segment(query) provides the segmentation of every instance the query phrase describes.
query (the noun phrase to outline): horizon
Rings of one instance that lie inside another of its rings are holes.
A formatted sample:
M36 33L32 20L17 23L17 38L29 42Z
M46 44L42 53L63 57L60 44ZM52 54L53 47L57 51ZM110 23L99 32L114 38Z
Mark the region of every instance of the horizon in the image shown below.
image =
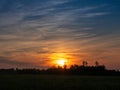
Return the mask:
M82 61L87 61L90 66L93 65L95 61L99 61L100 65L105 65L107 69L111 69L120 70L120 26L120 0L99 0L101 1L95 0L56 0L0 0L0 68L48 68L52 66L55 66L59 64L63 65L67 62L68 66L75 64L82 65ZM58 61L62 59L64 61Z

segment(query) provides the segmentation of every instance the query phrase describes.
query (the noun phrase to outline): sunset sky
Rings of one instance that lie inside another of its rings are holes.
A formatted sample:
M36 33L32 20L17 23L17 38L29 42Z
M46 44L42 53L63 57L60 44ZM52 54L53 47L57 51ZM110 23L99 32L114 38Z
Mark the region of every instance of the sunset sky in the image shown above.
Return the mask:
M109 69L120 69L120 0L0 0L0 68L47 68L56 65L56 60L63 58L67 60L67 64L71 65L72 64L81 64L83 60L87 61L89 65L94 65L94 62L97 61L101 64L103 64Z

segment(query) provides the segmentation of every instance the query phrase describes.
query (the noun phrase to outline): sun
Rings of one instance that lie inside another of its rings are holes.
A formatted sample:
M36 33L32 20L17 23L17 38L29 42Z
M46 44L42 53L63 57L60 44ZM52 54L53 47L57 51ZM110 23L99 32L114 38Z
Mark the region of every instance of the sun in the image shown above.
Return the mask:
M49 59L51 60L50 65L52 66L65 68L68 67L66 68L71 67L69 66L73 63L71 61L72 57L73 56L71 56L66 53L52 53L51 55L50 53Z
M67 64L65 63L67 62L66 59L62 58L63 59L58 59L57 62L58 65L62 67Z

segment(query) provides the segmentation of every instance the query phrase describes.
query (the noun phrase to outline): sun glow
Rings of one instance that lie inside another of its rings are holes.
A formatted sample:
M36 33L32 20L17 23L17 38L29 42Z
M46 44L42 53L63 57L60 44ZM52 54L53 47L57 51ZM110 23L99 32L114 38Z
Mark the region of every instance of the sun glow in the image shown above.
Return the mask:
M66 62L68 62L64 59L59 59L57 62L58 65L64 67L62 66L66 65Z
M51 65L52 65L56 67L60 66L61 67L65 67L63 66L68 67L72 64L71 60L72 56L71 56L66 53L54 53L50 55Z

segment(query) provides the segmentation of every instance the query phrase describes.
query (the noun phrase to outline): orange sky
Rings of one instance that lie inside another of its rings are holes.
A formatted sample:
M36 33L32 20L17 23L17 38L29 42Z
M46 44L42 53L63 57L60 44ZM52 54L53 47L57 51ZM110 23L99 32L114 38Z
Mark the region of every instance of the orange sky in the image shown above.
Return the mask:
M0 0L0 68L47 68L53 66L57 66L56 60L61 59L59 58L64 58L68 60L68 67L72 64L77 64L81 65L82 61L87 61L89 65L94 65L95 61L98 61L101 65L104 64L107 68L112 69L120 69L120 26L120 0L63 0L9 0Z

